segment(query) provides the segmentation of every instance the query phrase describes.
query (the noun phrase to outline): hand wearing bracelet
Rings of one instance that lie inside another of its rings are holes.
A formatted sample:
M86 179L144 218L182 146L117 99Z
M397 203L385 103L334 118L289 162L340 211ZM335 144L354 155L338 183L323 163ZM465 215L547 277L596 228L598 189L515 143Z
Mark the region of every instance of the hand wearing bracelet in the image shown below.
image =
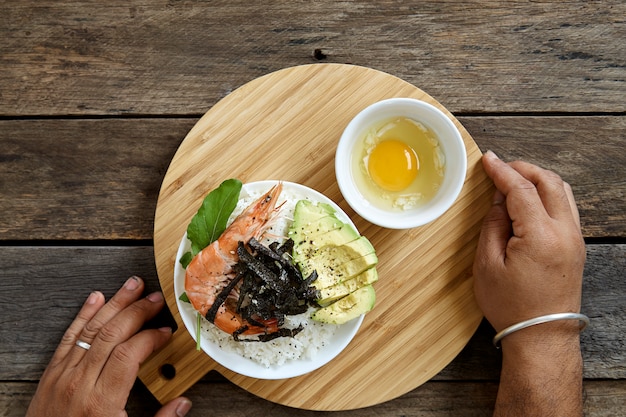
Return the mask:
M496 348L500 347L499 343L503 338L516 331L535 325L560 320L568 320L572 319L579 320L581 323L579 331L582 331L589 325L590 321L587 316L579 313L558 313L554 314L546 315L523 321L508 327L497 333L493 339L493 344Z
M493 341L496 346L502 342L502 368L494 417L549 415L563 417L582 416L582 358L577 328L573 320L579 320L583 328L589 323L587 317L576 313L561 313L545 315L545 311L566 312L579 312L581 307L582 279L586 252L580 226L580 220L571 187L554 173L522 161L506 163L488 151L483 158L483 166L496 187L492 205L484 220L474 262L474 287L476 299L485 316L498 333ZM517 333L531 326L536 329ZM553 322L539 327L535 324Z

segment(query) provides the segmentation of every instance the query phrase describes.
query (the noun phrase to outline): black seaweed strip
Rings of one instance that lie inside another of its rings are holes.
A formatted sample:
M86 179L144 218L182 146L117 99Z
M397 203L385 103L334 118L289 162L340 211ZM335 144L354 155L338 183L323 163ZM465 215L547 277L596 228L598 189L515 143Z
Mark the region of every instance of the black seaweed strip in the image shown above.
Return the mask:
M242 279L244 274L240 271L231 282L219 293L210 309L206 313L205 317L209 322L214 323L215 318L220 306L225 302L228 296L238 282Z

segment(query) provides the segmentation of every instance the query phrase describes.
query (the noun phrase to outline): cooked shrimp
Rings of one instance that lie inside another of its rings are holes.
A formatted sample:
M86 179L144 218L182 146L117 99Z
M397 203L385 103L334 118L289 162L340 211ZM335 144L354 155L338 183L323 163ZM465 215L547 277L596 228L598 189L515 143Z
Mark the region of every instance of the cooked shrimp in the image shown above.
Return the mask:
M243 211L225 230L218 239L198 253L186 267L185 290L193 307L205 317L215 302L218 295L235 277L233 269L238 260L237 249L239 240L246 243L252 238L260 239L268 228L274 215L280 208L277 204L278 198L282 190L282 183L279 183ZM244 325L248 328L241 334L252 335L274 332L278 330L277 320L258 321L265 327L251 325L236 312L234 307L237 301L237 292L235 288L224 303L219 308L215 316L214 323L217 327L230 334L241 330Z

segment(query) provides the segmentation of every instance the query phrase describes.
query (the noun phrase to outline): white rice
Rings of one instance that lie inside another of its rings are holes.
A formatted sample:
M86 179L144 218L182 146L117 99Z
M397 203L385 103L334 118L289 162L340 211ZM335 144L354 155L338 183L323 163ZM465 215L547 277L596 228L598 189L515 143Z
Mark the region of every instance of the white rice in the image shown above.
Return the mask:
M331 339L338 327L337 325L316 322L310 318L311 311L299 315L286 317L284 327L293 329L302 324L303 330L294 337L280 337L267 342L236 342L231 335L221 330L203 318L201 328L206 338L224 350L233 352L269 368L274 365L280 366L291 360L313 358ZM266 238L262 240L263 244L268 245L273 241L281 241L286 239L288 228L293 220L293 214L297 201L308 198L302 195L296 194L283 190L279 199L279 205L282 201L286 201L281 208L280 213L266 233ZM248 196L240 199L230 218L229 223L248 206L268 190L257 193L252 193Z

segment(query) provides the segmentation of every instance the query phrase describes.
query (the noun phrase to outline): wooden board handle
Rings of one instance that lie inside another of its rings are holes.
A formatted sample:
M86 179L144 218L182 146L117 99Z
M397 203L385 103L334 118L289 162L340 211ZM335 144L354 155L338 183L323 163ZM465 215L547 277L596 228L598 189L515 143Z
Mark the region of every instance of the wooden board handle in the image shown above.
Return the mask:
M141 380L151 391L159 402L163 404L181 395L198 380L200 376L204 375L218 366L204 351L196 351L196 344L184 326L180 326L165 346L151 355L141 366L138 375Z

